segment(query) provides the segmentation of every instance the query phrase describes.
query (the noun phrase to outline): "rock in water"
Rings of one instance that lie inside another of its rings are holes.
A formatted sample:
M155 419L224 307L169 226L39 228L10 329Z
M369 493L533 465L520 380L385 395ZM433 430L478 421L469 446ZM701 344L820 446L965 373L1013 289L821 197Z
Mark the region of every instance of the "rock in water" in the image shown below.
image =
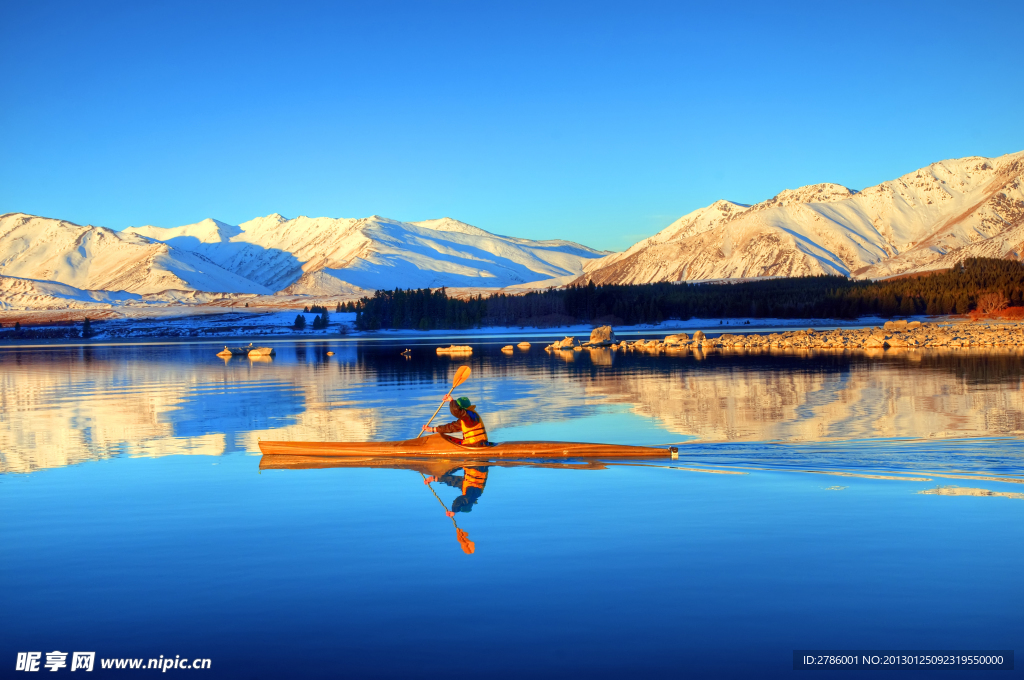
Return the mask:
M547 350L571 350L579 344L573 336L566 336L563 340L555 342L545 348Z
M693 343L699 344L703 342L705 338L704 332L699 330L694 333L693 338Z
M589 343L592 346L605 346L615 343L616 339L613 329L610 325L605 325L592 330Z
M437 354L472 354L472 346L460 346L452 345L446 348L444 347L439 347L435 350Z

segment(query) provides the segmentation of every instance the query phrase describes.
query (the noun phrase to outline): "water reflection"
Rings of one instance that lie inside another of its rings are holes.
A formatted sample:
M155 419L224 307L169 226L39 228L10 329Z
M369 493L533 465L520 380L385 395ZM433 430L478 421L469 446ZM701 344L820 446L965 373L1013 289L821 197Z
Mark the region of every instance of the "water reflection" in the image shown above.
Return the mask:
M998 497L1017 499L1024 499L1024 493L1016 492L1000 492L982 488L962 487L951 485L943 486L941 485L933 489L920 490L918 494L948 496Z
M438 357L431 348L448 343L440 340L428 344L367 342L300 342L276 344L277 356L268 362L217 358L218 344L197 344L19 348L0 351L0 472L24 472L117 455L217 454L257 450L257 440L346 441L393 440L416 435L460 363L472 366L473 379L461 388L488 411L488 429L494 440L550 438L577 441L603 440L618 444L662 444L683 440L706 444L748 442L835 443L896 438L1020 437L1024 432L1024 360L1020 352L952 351L886 352L877 357L839 352L772 353L722 352L654 356L598 350L549 354L539 350L501 354L507 339L476 346L472 357ZM553 432L545 437L523 435L542 425ZM429 473L441 477L450 470Z
M818 441L884 438L970 437L1024 434L1024 399L1022 395L1022 358L1016 355L966 354L929 355L918 353L910 356L886 356L880 360L837 354L802 357L779 355L760 360L750 356L712 355L697 365L698 359L674 361L666 357L638 362L635 369L594 374L586 385L587 391L630 405L637 413L657 419L667 430L703 441Z
M520 460L410 456L396 457L392 456L336 457L267 454L261 457L259 467L261 471L388 469L410 471L409 484L419 486L421 479L436 501L438 521L443 521L441 513L452 523L457 543L465 554L475 554L477 541L469 539L472 516L467 516L481 500L491 475L502 474L504 468L542 468L562 470L608 470L612 468L642 468L708 475L746 475L765 471L765 466L708 463L696 466L690 461L657 461L581 459L569 460ZM931 471L925 473L892 471L882 473L859 470L828 470L791 468L786 471L809 477L842 478L847 484L855 480L891 484L902 492L915 492L908 484L928 484L929 488L916 487L916 494L950 497L963 496L1024 499L1024 494L1016 490L1024 481L1022 476L997 476L962 471L958 473ZM487 523L488 533L482 536L484 541L499 541L500 537L490 533L494 529ZM850 487L835 484L821 487L824 491L842 491ZM979 483L998 486L996 490L972 486ZM454 498L447 502L440 496L453 494ZM503 507L508 508L509 500L504 499Z
M467 554L474 554L476 547L475 542L469 539L468 531L458 525L457 513L469 513L482 497L492 467L522 467L560 469L606 469L606 465L598 461L563 462L559 461L544 462L538 461L494 461L482 466L479 459L404 457L332 457L277 455L262 455L259 466L260 470L310 470L334 468L360 469L367 468L409 470L417 472L453 525L456 539L461 549ZM459 494L447 505L433 488L434 483L456 489Z
M438 477L430 476L425 479L425 483L429 484L435 482L460 490L460 495L453 500L450 512L455 513L462 512L469 513L478 501L484 491L489 473L489 466L469 465L463 464ZM461 471L462 475L456 474Z

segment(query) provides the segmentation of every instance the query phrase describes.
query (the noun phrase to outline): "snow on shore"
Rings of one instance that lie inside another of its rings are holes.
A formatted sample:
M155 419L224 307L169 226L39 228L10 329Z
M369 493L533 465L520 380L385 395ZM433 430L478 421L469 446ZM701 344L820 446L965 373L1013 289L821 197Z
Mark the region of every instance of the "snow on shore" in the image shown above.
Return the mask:
M95 339L142 339L235 338L324 339L342 336L366 339L416 339L517 337L521 339L575 337L588 338L595 324L579 324L557 327L514 327L492 326L459 330L406 330L356 331L354 313L329 313L329 327L326 331L311 329L316 314L305 313L306 328L300 332L293 327L299 310L200 307L160 307L135 310L137 314L115 318L92 317ZM660 324L645 324L614 327L615 334L622 337L656 337L674 333L700 330L710 337L725 333L765 333L789 329L812 329L859 328L883 325L885 319L878 317L863 317L855 320L815 319L702 319L670 320ZM0 312L0 338L5 338L5 333L18 319L25 330L37 330L50 327L79 328L86 314L77 319L63 314L50 322L38 313ZM923 321L937 319L929 317L916 317Z

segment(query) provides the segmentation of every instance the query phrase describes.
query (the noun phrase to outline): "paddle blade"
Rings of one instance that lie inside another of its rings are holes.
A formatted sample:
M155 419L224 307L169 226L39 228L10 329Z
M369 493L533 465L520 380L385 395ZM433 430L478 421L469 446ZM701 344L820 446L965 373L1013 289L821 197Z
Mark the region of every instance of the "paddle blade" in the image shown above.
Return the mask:
M471 371L470 366L460 366L455 375L453 381L453 389L459 386L469 378Z
M467 554L473 554L475 551L475 544L473 541L469 540L467 532L461 529L457 529L457 538L463 550Z

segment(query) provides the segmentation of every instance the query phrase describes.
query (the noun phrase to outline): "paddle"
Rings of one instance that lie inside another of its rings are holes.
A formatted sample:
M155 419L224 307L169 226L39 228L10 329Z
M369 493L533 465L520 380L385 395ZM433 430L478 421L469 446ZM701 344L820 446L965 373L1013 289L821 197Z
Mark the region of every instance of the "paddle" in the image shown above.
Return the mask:
M475 543L469 540L467 532L459 528L454 518L454 512L450 511L430 485L428 478L421 472L424 482L444 509L447 515L451 520L457 532L457 538L463 551L468 554L472 554L475 550ZM446 396L450 396L454 389L463 383L469 378L471 371L470 366L461 366L456 372L453 380L453 384ZM433 419L439 412L445 402L443 399L441 403L427 422L426 426L429 426ZM420 433L417 435L417 439L426 431L421 429Z
M453 385L446 395L446 397L451 395L455 388L459 386L469 378L471 371L470 366L461 366L456 372L453 381ZM429 426L433 419L439 412L445 402L444 399L438 407L428 421L425 427ZM421 429L420 433L417 435L417 439L424 434L425 429Z

